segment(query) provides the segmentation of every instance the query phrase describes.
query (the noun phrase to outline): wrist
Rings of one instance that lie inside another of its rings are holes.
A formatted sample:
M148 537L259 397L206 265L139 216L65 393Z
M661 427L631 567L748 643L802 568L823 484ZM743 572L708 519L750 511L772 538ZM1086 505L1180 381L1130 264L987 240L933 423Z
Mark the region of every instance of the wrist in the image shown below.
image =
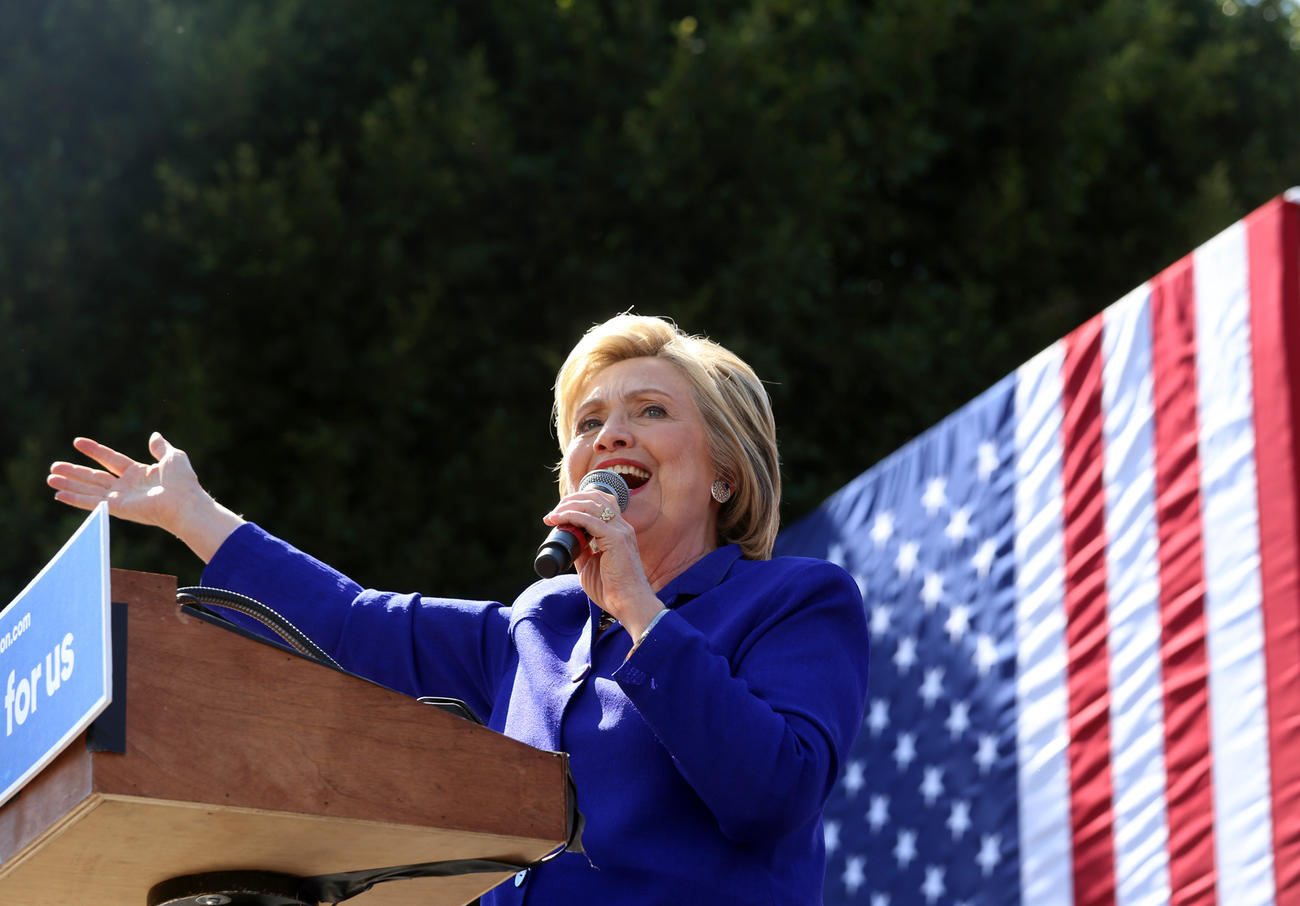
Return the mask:
M637 639L657 616L666 609L658 597L647 588L644 593L629 601L620 602L615 613L623 627L633 639Z
M228 537L246 522L243 518L219 503L199 488L181 508L175 526L169 530L184 543L205 563L209 562Z
M661 608L648 623L643 630L633 636L634 640L632 645L625 660L631 656L650 634L658 623L668 612L668 608Z

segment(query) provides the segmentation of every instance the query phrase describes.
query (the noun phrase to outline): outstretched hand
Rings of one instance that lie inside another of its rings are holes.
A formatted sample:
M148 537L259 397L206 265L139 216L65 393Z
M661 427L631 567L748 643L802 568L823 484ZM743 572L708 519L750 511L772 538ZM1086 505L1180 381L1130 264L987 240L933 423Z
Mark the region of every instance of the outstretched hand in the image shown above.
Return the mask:
M98 468L60 461L52 464L46 483L55 490L56 501L83 509L94 509L100 502L107 502L111 516L142 524L160 527L181 539L206 562L225 539L243 520L217 503L201 486L185 452L173 446L156 431L149 439L149 451L156 461L150 464L142 463L92 439L82 437L74 440L75 449L98 464Z
M169 529L175 520L178 501L198 487L197 477L185 453L170 444L156 431L149 440L149 450L157 461L147 465L89 438L80 437L74 440L74 448L100 465L99 469L67 462L54 462L47 483L56 490L55 499L72 506L89 510L106 500L111 515L130 521Z

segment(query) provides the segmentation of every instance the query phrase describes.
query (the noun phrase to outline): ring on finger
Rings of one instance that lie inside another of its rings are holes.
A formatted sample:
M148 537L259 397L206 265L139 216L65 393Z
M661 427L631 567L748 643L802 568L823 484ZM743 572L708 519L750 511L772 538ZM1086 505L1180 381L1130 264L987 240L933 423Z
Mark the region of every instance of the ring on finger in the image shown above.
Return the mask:
M599 517L603 522L608 522L614 518L615 513L611 508L607 507L600 513Z

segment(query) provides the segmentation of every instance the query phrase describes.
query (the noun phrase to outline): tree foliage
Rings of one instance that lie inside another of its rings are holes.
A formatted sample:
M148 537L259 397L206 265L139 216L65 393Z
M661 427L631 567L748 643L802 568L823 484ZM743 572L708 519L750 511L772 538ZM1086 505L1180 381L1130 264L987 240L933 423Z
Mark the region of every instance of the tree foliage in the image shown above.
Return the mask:
M15 592L78 520L49 501L42 475L86 433L141 456L154 427L188 450L216 496L368 584L501 598L523 585L554 489L549 385L562 358L584 328L624 309L666 315L737 350L771 383L782 447L790 519L1146 277L1290 184L1300 175L1300 20L1289 2L989 0L699 0L695 3L278 0L21 0L0 8L0 325L6 389L2 574ZM180 545L146 529L115 528L115 565L198 576Z

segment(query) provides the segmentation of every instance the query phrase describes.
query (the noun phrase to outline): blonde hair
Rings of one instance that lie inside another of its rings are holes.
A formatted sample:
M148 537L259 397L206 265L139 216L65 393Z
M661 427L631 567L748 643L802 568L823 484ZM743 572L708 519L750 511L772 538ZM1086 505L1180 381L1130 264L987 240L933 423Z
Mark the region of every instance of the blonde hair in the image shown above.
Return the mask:
M731 486L732 496L719 510L718 543L738 543L747 559L769 559L778 530L781 483L774 420L767 392L751 367L729 350L704 337L688 335L664 318L623 314L592 327L574 347L556 377L553 416L562 457L576 433L572 414L590 377L611 364L639 357L659 357L674 365L687 380L705 422L712 464L719 476ZM562 495L570 491L561 461L559 484Z

